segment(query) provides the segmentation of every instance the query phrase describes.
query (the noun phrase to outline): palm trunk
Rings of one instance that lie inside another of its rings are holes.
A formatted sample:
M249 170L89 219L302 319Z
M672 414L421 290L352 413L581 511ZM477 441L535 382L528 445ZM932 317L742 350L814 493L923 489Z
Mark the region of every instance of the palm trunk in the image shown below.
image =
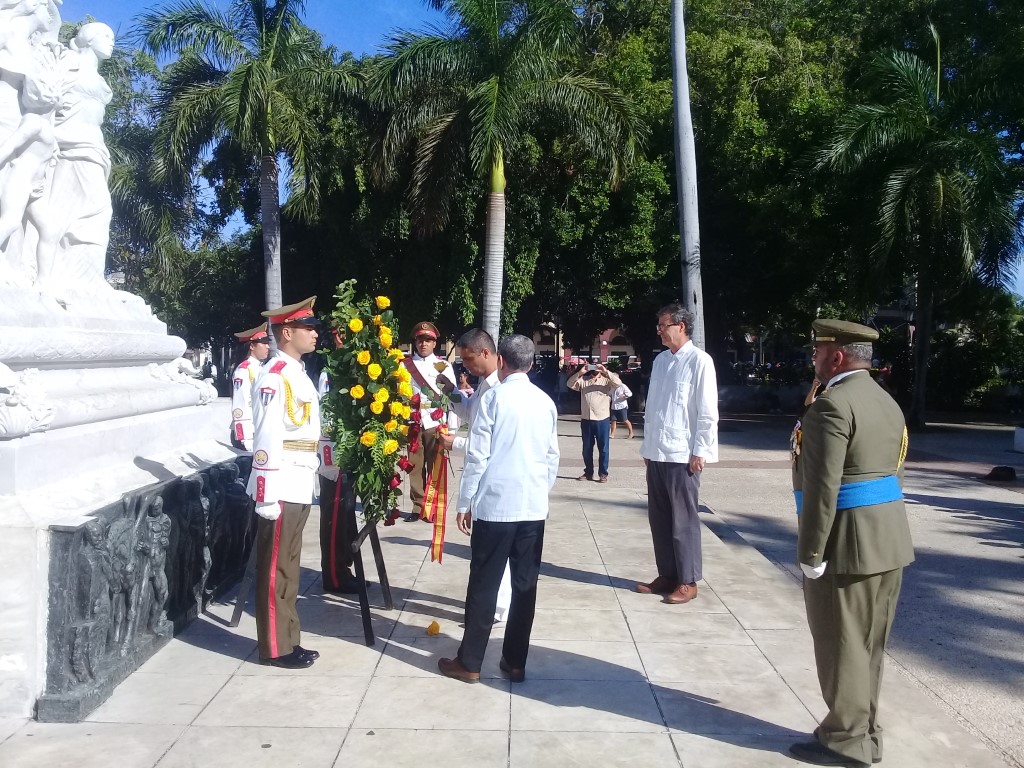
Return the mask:
M265 300L267 309L281 307L283 303L282 298L281 279L279 171L276 155L269 155L262 156L260 174L260 192L265 278Z
M680 211L679 220L681 243L682 281L682 297L685 308L694 314L695 321L691 339L698 348L705 349L699 226L694 133L691 113L686 56L685 27L685 0L673 0L672 7L673 78L675 111L677 192Z
M935 293L930 266L924 265L919 268L916 306L914 319L915 325L915 334L913 356L913 387L910 407L907 420L909 427L920 428L926 426L926 404L927 376L932 328Z
M499 147L491 173L491 189L488 196L485 243L483 312L482 323L483 327L492 337L496 344L499 339L501 316L504 260L505 220L505 180L502 151Z

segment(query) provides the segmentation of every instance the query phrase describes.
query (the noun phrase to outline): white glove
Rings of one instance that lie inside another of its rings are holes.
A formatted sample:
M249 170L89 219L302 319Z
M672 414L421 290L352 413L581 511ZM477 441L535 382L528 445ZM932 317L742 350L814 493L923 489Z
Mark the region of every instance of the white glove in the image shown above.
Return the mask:
M278 502L257 502L255 506L255 510L258 516L271 521L276 521L280 516L282 511L281 506Z
M800 566L806 578L814 580L820 578L825 572L827 564L827 561L823 561L817 566L811 566L800 562Z

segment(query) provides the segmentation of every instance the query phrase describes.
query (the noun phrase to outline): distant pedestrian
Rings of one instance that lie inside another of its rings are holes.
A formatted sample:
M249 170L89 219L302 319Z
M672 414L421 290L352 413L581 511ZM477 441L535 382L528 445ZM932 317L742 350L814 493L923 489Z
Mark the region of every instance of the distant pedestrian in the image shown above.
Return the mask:
M583 363L567 381L568 389L581 393L581 424L582 452L584 463L584 472L577 480L594 480L594 448L596 444L599 460L597 481L603 483L608 482L609 466L610 411L610 396L613 390L623 384L616 373L610 371L602 364L591 364Z
M512 595L499 668L513 683L524 680L537 596L537 582L542 558L545 521L548 515L548 495L555 482L559 460L556 407L548 395L531 383L526 375L533 363L535 349L532 340L517 334L503 339L498 346L500 384L483 394L474 416L457 507L458 528L471 537L471 560L465 607L465 634L455 659L441 658L437 664L444 675L470 683L477 683L492 626L499 586L506 563L511 567Z
M623 383L614 390L611 395L610 412L611 416L610 437L614 438L617 423L624 423L628 431L628 438L633 439L633 426L628 417L628 401L632 394L631 390Z
M666 603L683 604L697 597L697 583L702 577L701 527L698 515L700 477L706 463L718 461L718 411L716 371L711 357L691 342L694 316L678 304L671 304L659 310L657 331L667 348L654 359L647 396L644 439L641 452L647 467L648 511L658 575L652 582L636 585L636 591L646 594L664 594Z
M792 744L789 751L799 759L820 765L869 766L882 760L883 735L877 716L885 646L892 625L905 566L915 560L901 484L908 437L899 405L870 377L872 343L879 333L865 325L835 320L815 320L813 361L816 379L827 386L813 401L791 437L793 478L799 522L798 561L805 576L803 588L819 681L828 712L814 732L814 740Z

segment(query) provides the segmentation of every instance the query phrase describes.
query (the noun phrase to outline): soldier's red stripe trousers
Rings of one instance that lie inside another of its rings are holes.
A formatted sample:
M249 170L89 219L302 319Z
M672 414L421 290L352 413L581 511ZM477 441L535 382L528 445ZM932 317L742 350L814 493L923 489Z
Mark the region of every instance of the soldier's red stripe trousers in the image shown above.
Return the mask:
M257 549L256 615L260 657L272 658L289 654L300 641L300 628L296 605L299 588L302 534L311 506L281 501L282 514L275 521L259 518L256 543Z

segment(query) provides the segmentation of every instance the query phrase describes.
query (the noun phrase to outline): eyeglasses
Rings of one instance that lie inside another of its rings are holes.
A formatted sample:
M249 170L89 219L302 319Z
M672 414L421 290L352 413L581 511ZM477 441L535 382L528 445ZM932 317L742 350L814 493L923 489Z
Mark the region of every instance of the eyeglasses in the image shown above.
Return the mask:
M661 332L671 327L676 326L680 326L684 324L680 323L675 323L663 324L659 323L656 327L657 331Z

